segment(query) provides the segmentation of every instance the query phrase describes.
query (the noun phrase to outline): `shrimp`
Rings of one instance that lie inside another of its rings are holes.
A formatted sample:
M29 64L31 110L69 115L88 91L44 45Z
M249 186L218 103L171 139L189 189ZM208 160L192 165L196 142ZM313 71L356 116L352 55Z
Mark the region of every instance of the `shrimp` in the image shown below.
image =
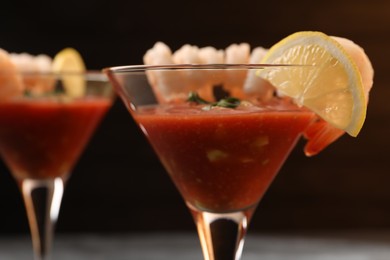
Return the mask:
M181 48L174 52L173 57L173 61L177 64L201 64L202 62L199 56L199 47L187 44L181 47ZM184 87L183 91L187 92L188 90L196 91L204 87L208 83L204 75L203 71L195 70L183 70L182 73L185 80L183 88Z
M213 47L209 46L207 46L199 49L198 54L202 64L220 64L224 63L224 51L222 50L218 50Z
M223 70L218 71L214 70L213 71L205 70L203 72L205 80L209 83L206 86L199 90L199 94L206 99L210 101L215 101L214 93L213 92L214 86L219 86L223 85L225 76ZM211 46L207 46L199 49L198 54L202 64L224 64L224 50L218 50Z
M344 131L334 127L323 120L319 119L312 123L304 133L305 138L308 140L305 146L304 150L306 155L309 156L315 155L321 151L344 134ZM349 40L344 38L336 37L332 36L337 42L341 44L344 49L350 56L355 63L361 75L365 94L367 104L369 100L369 93L373 85L374 70L370 61L368 57L360 46Z
M240 44L233 44L227 47L225 51L225 64L245 64L249 62L250 54L250 47L248 43L242 43ZM246 71L245 70L241 71L230 71L226 73L225 83L224 86L225 90L229 91L231 95L239 98L243 98L245 96L243 92L243 85L245 81L246 77Z
M180 70L173 70L169 71L165 70L151 70L146 72L147 78L153 89L155 93L157 100L161 103L166 103L173 102L178 99L186 98L186 96L183 96L183 88L184 78ZM157 42L153 47L153 48L147 51L143 58L145 65L165 65L174 64L172 53L169 47L165 44L161 42Z
M26 91L27 90L34 95L40 95L49 92L53 90L55 86L55 80L54 76L50 74L52 69L52 59L48 56L43 54L36 56L31 55L27 53L16 54L11 52L10 57L13 63L21 74Z
M2 100L23 95L24 91L24 86L20 75L17 70L16 66L13 64L9 54L4 50L0 48L0 100Z
M245 81L243 89L246 95L255 95L257 99L262 101L266 101L272 98L274 91L275 93L275 88L266 80L256 75L257 70L249 70ZM249 60L250 64L258 64L266 54L268 50L262 47L258 47L253 49Z
M369 93L373 85L374 70L370 61L368 57L362 48L349 39L338 37L332 36L332 38L339 42L354 61L361 75L364 89L365 93L366 102L368 103L369 97Z
M198 49L200 50L199 51L199 57L201 61L202 64L223 64L224 62L224 51L222 50L218 50L213 47L209 46ZM222 85L224 81L224 73L221 69L221 71L205 71L206 77L208 82L213 86L218 85Z

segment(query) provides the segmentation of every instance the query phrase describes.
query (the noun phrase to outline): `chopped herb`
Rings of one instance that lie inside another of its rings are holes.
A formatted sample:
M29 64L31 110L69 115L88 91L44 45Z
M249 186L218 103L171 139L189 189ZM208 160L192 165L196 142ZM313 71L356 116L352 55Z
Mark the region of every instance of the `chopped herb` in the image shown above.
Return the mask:
M215 104L215 106L223 107L228 108L235 108L239 106L241 102L239 99L232 97L227 97L229 98L222 99Z
M190 93L187 99L187 102L191 102L199 104L203 104L210 105L204 110L208 110L212 108L213 107L235 108L239 106L241 102L242 101L237 98L231 97L229 97L221 99L217 102L212 103L205 100L200 97L198 93L194 92L190 92Z
M191 102L199 104L209 104L211 103L201 98L197 92L190 92L188 98L187 97L187 102Z

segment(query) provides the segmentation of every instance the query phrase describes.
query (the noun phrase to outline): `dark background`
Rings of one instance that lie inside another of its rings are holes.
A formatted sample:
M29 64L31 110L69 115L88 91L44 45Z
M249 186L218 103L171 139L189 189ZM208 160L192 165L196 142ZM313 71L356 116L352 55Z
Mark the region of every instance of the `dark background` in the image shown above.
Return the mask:
M254 46L270 47L275 42L293 32L304 30L319 30L331 35L347 37L364 47L375 68L375 82L371 97L366 124L358 138L344 137L316 157L306 158L302 151L302 142L294 151L260 205L251 225L252 232L289 230L330 229L390 228L390 175L389 171L390 133L389 113L390 109L388 80L390 45L390 1L342 0L315 1L311 0L265 0L185 1L67 0L63 1L3 1L1 5L0 26L0 47L10 52L46 53L53 56L64 47L74 47L82 53L88 68L97 69L109 66L142 63L142 54L157 41L164 41L174 50L187 43L203 46L211 45L222 49L232 43L247 42ZM117 101L102 123L76 167L67 187L57 228L57 232L127 232L173 230L195 230L192 220L179 195L147 143L121 103ZM8 170L1 162L0 167L0 234L29 232L23 204L18 189Z

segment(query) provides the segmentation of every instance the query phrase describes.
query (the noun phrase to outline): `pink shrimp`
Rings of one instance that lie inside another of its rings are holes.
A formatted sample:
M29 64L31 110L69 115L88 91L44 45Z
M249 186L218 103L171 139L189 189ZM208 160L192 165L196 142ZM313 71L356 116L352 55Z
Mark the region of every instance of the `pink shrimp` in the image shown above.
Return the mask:
M170 71L162 70L157 70L155 71L147 71L147 77L149 82L153 88L157 98L160 103L168 103L185 98L187 97L182 94L183 90L184 78L180 70L175 70ZM174 64L172 53L169 47L165 44L161 42L157 42L153 47L153 48L147 51L143 58L146 65L165 65Z
M2 100L22 95L24 91L23 83L20 75L17 70L16 66L11 62L10 55L4 50L0 48L0 100Z
M273 94L275 90L271 83L260 77L256 75L258 70L249 70L243 88L245 94L254 96L258 99L262 101L266 101L272 98ZM248 61L252 64L258 64L266 54L268 50L262 47L257 47L251 51L250 61Z
M305 138L308 140L306 144L304 149L306 155L311 156L317 154L325 148L344 134L345 132L332 126L321 119L319 119L310 125L304 134ZM368 57L362 48L353 42L347 39L338 37L332 37L338 42L339 42L354 61L361 75L367 104L369 100L369 93L372 87L373 83L374 71L371 63Z
M34 56L26 53L16 54L11 52L10 57L12 62L20 73L26 90L28 90L31 94L36 95L40 95L44 93L47 93L53 90L55 86L55 80L54 76L50 74L51 72L52 60L49 56L41 54L42 55Z
M239 44L232 44L226 48L225 53L225 64L245 64L249 62L250 54L250 48L249 44L245 43ZM246 96L243 92L243 85L245 81L246 77L246 71L245 70L241 71L229 71L226 75L224 87L226 90L230 92L231 96L234 96L238 98L242 98Z

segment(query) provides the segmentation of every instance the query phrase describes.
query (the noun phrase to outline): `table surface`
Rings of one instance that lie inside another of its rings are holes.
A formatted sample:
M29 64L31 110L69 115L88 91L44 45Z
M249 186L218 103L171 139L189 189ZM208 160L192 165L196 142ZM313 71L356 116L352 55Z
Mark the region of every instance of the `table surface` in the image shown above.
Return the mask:
M280 234L248 235L245 245L242 260L282 260L286 259L291 260L382 260L390 259L390 232L355 232L351 232L296 234ZM188 233L147 233L145 234L123 234L119 235L87 234L72 235L57 234L53 251L52 259L61 260L69 259L74 260L99 259L122 260L136 259L141 260L160 260L171 259L202 260L201 250L196 235ZM28 236L0 236L0 259L32 259L32 250Z

